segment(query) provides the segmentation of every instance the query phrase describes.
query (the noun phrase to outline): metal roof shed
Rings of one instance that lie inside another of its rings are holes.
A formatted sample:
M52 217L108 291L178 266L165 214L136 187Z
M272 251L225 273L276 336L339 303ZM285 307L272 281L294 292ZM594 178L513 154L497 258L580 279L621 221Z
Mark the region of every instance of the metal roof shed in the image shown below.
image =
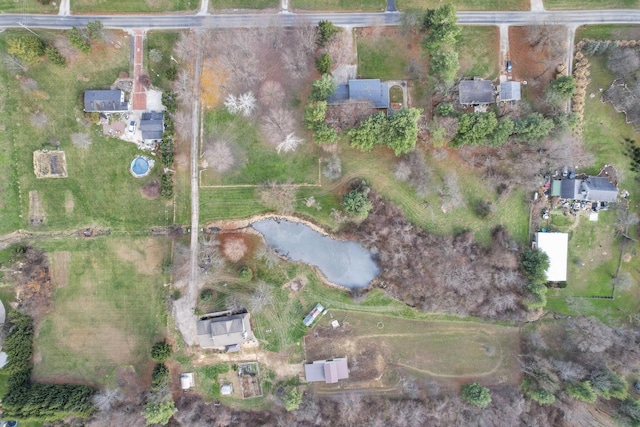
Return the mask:
M512 81L508 81L500 83L500 97L501 101L519 101L521 98L521 89L520 82Z
M549 267L546 271L547 280L554 282L567 281L568 242L568 233L542 232L538 232L535 237L537 248L547 254L549 258Z

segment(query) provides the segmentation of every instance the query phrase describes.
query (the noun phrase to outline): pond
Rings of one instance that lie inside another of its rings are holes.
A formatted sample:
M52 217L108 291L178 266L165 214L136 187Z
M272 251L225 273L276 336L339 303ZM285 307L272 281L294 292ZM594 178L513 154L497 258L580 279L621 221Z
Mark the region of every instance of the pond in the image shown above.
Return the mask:
M293 261L298 261L315 266L323 273L330 282L352 289L365 288L378 274L380 269L373 259L372 254L356 242L337 240L322 234L303 223L271 218L258 221L252 224L253 228L263 235L268 245L280 254Z

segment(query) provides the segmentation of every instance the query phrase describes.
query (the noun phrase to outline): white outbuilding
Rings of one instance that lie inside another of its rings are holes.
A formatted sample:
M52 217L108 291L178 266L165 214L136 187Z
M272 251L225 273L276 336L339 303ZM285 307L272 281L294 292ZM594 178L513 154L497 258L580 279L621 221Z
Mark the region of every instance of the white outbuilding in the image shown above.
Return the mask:
M536 247L548 255L549 259L549 267L546 271L547 280L553 282L562 282L567 280L568 248L568 233L548 232L538 232L535 236Z

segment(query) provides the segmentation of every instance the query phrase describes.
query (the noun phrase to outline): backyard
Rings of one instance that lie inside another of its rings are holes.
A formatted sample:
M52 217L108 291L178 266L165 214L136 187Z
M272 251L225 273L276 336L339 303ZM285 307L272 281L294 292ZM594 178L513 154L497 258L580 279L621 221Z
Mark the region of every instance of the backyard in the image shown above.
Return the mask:
M91 240L63 240L42 242L42 247L49 252L54 290L53 303L54 309L37 322L37 332L34 350L34 377L38 380L85 382L96 385L113 385L117 382L116 368L133 365L138 376L143 378L151 367L148 355L153 342L164 334L166 323L164 282L168 279L161 271L161 263L169 254L169 242L161 240L129 237L125 239L117 238L103 238Z
M8 196L0 206L4 219L1 229L8 225L13 229L27 226L35 208L42 219L41 229L62 229L94 225L119 229L137 229L152 225L170 224L172 206L161 199L149 200L142 197L141 190L143 185L159 177L161 168L156 167L147 178L136 179L129 173L129 165L134 156L140 152L135 145L116 139L104 137L97 127L91 127L90 118L81 112L83 89L109 87L123 70L128 70L128 41L119 33L112 33L109 38L121 48L115 48L107 43L100 43L87 54L69 51L70 59L67 67L59 67L44 61L18 72L18 78L10 78L17 73L4 64L0 72L0 77L6 83L3 102L5 106L4 113L0 119L5 135L1 142L8 150L3 150L0 162L6 165L10 163L9 154L13 156L12 168L0 178L0 185L8 190ZM68 178L56 179L36 179L33 168L33 152L42 149L63 150L66 155ZM7 38L23 33L11 31L3 33L0 39L0 48L4 49ZM47 37L62 43L60 33L46 32Z
M455 387L460 383L473 380L486 384L493 384L507 382L517 384L520 379L518 363L512 355L519 354L519 333L518 328L469 322L411 320L383 314L336 310L330 307L329 314L318 321L305 339L307 362L337 357L347 357L350 365L350 383L380 381L379 387L396 385L392 382L399 373L422 379L432 380ZM334 318L342 325L334 330L329 323Z

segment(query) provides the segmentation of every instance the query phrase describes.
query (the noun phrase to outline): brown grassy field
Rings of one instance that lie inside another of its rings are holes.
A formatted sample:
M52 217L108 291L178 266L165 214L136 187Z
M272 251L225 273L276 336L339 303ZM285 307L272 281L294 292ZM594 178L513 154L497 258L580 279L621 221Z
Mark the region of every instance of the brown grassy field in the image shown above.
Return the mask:
M519 333L518 328L470 322L459 322L412 320L369 313L359 313L331 310L330 314L342 324L335 330L330 327L330 315L322 318L305 339L307 361L346 356L349 361L351 383L359 384L366 383L371 386L388 387L397 374L438 381L451 386L470 380L475 380L488 384L508 382L516 384L520 379L517 361L511 356L519 352Z
M47 244L55 245L56 250L49 250L54 285L53 310L38 321L37 336L35 343L35 362L34 377L39 380L62 380L85 382L97 385L110 383L118 367L133 366L138 373L149 368L149 350L155 339L164 334L165 320L163 298L164 292L161 262L168 253L168 242L148 238L140 239L105 239L78 241L58 241Z

